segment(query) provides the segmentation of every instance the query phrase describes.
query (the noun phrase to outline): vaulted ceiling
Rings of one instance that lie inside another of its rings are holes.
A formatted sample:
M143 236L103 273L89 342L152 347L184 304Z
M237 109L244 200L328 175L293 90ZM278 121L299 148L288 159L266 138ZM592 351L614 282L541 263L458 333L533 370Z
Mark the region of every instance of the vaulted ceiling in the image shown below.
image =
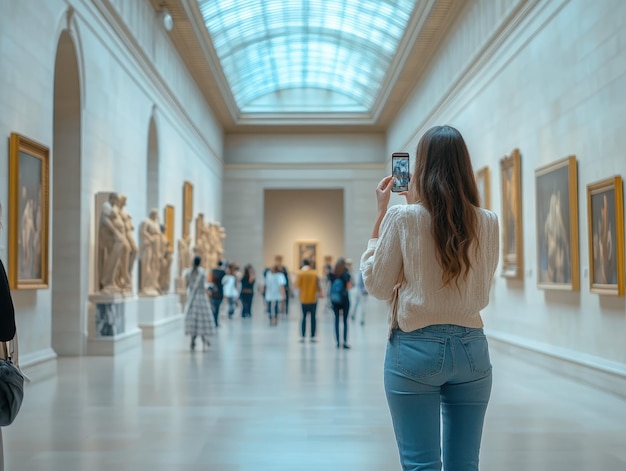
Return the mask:
M464 3L457 0L150 0L156 12L168 11L174 20L174 26L169 35L210 106L226 132L284 131L293 128L298 130L384 132L418 82L441 38Z

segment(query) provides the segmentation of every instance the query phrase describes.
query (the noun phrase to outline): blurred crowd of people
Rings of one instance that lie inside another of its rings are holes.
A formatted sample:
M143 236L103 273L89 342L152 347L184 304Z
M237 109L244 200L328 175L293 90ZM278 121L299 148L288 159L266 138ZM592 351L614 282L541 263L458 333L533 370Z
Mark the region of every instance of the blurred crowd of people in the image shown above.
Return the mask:
M228 320L240 312L242 318L251 318L253 313L253 303L255 295L262 296L265 313L268 317L270 326L277 326L280 317L288 318L290 300L299 301L302 313L300 335L300 342L306 342L307 334L311 342L317 342L317 316L319 303L324 312L334 315L336 348L349 349L348 336L349 319L365 324L367 296L361 273L354 274L351 259L339 258L333 266L331 257L325 257L321 276L313 267L314 261L304 259L300 268L292 276L283 263L283 257L277 254L272 265L264 269L261 278L257 279L254 268L249 263L242 268L235 262L218 261L217 266L207 273L199 256L194 257L193 266L185 274L187 297L185 308L185 334L191 337L190 349L195 350L197 338L201 338L203 349L210 345L209 337L220 326L220 313L224 304Z

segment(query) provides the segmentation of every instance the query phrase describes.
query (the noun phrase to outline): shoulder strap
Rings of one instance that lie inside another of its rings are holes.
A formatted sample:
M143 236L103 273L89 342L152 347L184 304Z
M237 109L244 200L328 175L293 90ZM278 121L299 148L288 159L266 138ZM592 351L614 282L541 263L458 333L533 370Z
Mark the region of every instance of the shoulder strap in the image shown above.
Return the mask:
M15 365L20 372L26 382L31 382L30 378L23 372L19 366L19 357L18 338L17 331L13 339L7 342L2 341L2 350L0 353L2 355L3 359L8 360Z

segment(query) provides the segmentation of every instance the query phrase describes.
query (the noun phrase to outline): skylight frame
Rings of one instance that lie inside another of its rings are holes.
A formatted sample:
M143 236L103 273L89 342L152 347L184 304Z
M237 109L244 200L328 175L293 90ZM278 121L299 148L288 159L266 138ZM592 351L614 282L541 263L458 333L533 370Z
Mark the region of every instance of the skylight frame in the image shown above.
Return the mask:
M237 107L243 113L254 105L255 100L290 89L318 89L327 90L350 98L365 111L370 110L375 102L415 6L417 0L196 0Z

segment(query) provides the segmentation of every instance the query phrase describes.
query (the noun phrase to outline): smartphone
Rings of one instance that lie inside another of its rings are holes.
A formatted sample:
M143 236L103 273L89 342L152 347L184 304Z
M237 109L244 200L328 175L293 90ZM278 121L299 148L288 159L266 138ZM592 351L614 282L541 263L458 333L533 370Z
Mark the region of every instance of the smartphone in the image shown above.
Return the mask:
M409 154L404 152L392 153L392 173L394 181L391 192L401 192L408 191L409 179Z

